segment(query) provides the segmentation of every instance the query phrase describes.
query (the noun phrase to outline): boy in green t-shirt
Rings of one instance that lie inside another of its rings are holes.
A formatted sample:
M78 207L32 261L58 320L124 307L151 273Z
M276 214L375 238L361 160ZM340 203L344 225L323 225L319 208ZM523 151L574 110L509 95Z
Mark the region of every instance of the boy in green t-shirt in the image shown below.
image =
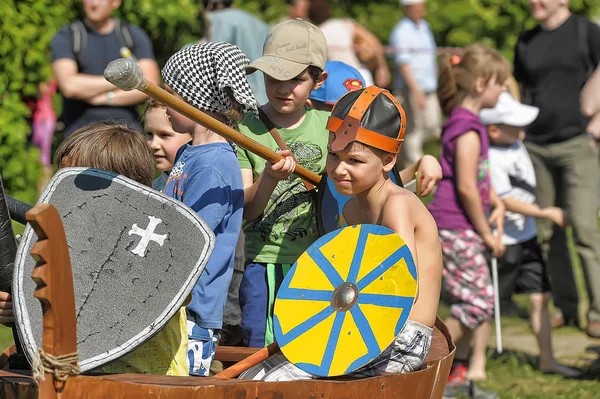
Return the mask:
M261 108L260 120L250 114L239 126L239 130L247 136L282 154L285 158L275 164L266 163L263 159L239 147L237 151L245 189L244 220L246 265L239 293L242 316L242 339L244 346L261 347L273 343L272 314L276 290L293 263L318 237L316 222L316 204L309 186L292 173L297 162L320 175L324 173L329 133L325 128L330 112L317 110L304 106L312 91L321 88L328 75L324 70L327 56L326 40L319 28L305 21L297 19L282 22L272 27L266 39L262 56L247 67L248 74L258 70L264 72L268 103ZM440 165L434 157L426 156L421 160L401 172L401 177L412 177L417 169L423 174L421 196L429 194L442 177ZM270 132L273 126L288 149L283 149Z
M272 326L272 309L276 288L291 265L318 237L316 226L316 205L311 193L300 178L292 174L297 162L318 174L324 173L328 135L325 124L330 113L307 108L305 104L312 90L320 87L328 76L324 70L327 54L326 41L320 29L311 23L298 19L284 21L272 27L267 36L261 57L247 67L247 72L252 73L260 69L265 75L265 86L269 102L262 107L260 120L253 115L248 116L239 126L241 132L272 149L280 151L285 158L275 164L270 164L252 153L238 147L238 155L245 189L244 226L246 253L246 267L240 289L240 303L242 310L242 331L244 344L253 347L261 347L273 341ZM281 148L266 126L269 122L274 125L288 149Z

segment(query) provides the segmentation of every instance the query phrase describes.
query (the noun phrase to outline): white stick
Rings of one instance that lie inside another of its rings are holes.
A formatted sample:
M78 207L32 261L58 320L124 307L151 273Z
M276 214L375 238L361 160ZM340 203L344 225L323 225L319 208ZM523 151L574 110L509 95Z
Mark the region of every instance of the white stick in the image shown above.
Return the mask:
M500 305L499 296L498 273L497 258L493 256L492 261L492 275L494 294L494 302L495 324L496 338L497 352L501 354L503 352L502 343L501 328Z
M409 182L405 184L404 183L404 188L411 191L411 192L416 193L417 189L417 183L415 179L414 179Z

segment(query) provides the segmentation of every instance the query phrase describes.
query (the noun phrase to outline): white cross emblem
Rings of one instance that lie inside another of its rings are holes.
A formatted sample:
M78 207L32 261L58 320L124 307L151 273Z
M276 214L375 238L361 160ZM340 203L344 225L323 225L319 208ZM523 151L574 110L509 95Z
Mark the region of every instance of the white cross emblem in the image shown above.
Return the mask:
M150 241L153 241L157 243L161 246L163 245L164 241L167 237L167 234L161 235L154 233L155 228L163 221L158 218L152 216L148 216L149 220L149 224L145 230L139 228L135 222L128 234L130 237L132 234L139 235L141 238L138 244L131 252L141 257L145 257L147 247Z

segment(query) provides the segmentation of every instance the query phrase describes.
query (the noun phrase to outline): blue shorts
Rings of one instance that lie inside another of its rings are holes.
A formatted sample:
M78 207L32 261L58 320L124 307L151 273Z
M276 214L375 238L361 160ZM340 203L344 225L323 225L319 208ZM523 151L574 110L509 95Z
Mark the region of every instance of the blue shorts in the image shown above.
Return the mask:
M210 368L215 355L219 330L207 329L201 327L197 325L192 320L187 320L188 342L188 354L189 376L197 376L208 377L210 372Z
M239 297L242 314L242 320L241 324L242 334L242 343L244 346L261 348L273 342L272 314L276 293L291 265L285 264L247 263L245 269L239 292Z

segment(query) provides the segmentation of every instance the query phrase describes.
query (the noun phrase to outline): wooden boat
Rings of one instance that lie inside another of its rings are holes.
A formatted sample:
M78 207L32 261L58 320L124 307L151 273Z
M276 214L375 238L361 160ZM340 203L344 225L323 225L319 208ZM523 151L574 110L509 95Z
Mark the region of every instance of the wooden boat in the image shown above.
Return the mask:
M0 398L135 398L140 397L181 398L185 397L206 398L258 399L269 398L357 398L420 398L442 399L455 350L446 326L438 319L435 326L431 349L426 361L426 368L418 372L380 376L362 379L334 378L286 382L266 382L231 379L162 376L133 374L91 374L70 376L65 382L57 381L47 369L44 373L45 380L37 382L28 371L8 370L8 356L14 351L14 347L7 349L0 357ZM33 273L39 286L34 295L42 302L44 310L43 323L44 327L42 348L46 353L56 356L66 355L76 352L76 330L71 266L64 232L60 218L54 207L48 204L40 204L29 212L27 217L40 239L32 250L39 262ZM249 348L217 347L216 359L226 363L240 361L257 350Z

